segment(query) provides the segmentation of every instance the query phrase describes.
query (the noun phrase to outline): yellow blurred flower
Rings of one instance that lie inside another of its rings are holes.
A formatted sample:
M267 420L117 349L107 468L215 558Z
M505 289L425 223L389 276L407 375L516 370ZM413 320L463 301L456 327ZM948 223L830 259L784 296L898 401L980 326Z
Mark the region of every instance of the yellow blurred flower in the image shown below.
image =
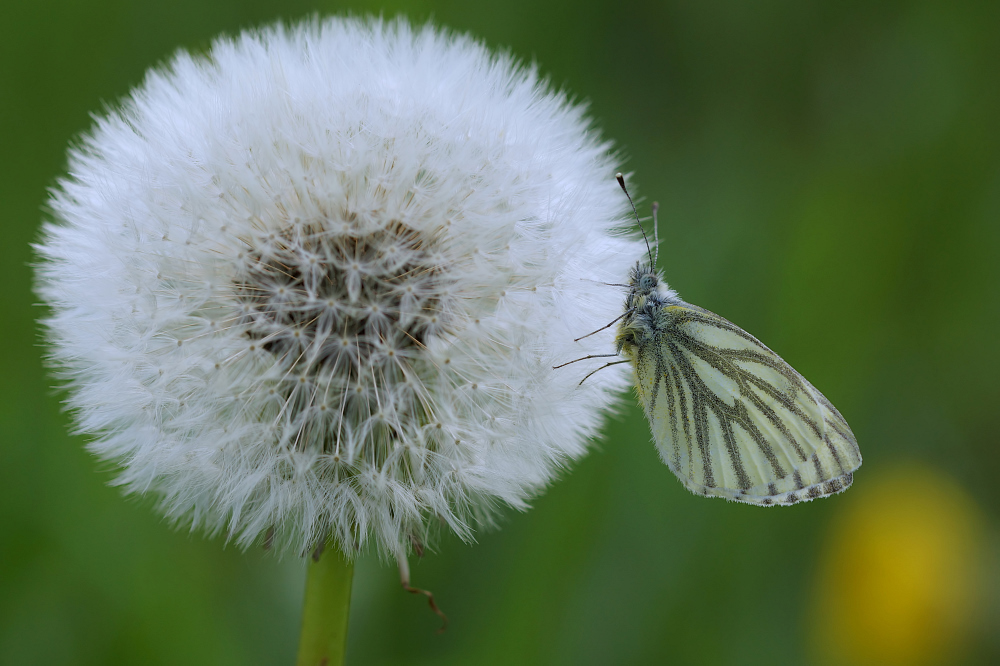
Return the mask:
M866 487L857 488L831 526L818 574L812 617L812 645L816 662L835 664L877 664L881 666L954 663L968 642L983 580L984 523L974 502L955 481L933 470L916 466L902 469Z

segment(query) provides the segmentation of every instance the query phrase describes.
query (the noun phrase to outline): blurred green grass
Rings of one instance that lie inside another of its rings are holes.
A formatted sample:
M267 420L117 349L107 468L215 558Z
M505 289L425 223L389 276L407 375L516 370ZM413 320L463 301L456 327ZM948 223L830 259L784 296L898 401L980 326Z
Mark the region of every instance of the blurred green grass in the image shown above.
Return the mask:
M716 311L757 335L822 389L852 423L866 461L847 495L788 509L764 510L691 497L656 458L645 422L630 400L592 452L522 515L509 512L502 528L469 547L450 537L413 569L414 584L432 589L453 623L444 636L420 600L399 591L395 570L369 557L358 565L349 651L351 664L624 664L809 663L817 578L832 529L862 509L880 483L915 462L956 483L983 518L970 524L986 547L982 595L966 628L956 634L941 663L1000 663L997 545L1000 439L994 427L1000 401L1000 135L999 4L970 2L639 2L621 6L595 0L489 3L438 1L367 3L256 2L168 3L53 0L7 7L0 28L0 217L3 232L0 412L0 664L279 664L293 661L304 567L298 562L224 548L221 541L172 531L144 501L124 500L108 484L114 472L93 460L69 428L41 362L29 263L47 192L65 166L65 149L106 104L112 104L177 48L204 49L216 34L315 12L402 13L444 24L539 63L554 83L587 100L600 127L623 151L633 193L661 203L661 268L685 299Z

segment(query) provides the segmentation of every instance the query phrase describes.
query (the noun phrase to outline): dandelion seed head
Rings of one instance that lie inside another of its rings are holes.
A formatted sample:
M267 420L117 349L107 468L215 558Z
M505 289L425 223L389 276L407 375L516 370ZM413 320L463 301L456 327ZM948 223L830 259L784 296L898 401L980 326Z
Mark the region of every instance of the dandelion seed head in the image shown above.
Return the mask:
M94 454L121 466L117 482L130 492L152 494L169 519L249 544L261 540L301 552L332 536L350 553L370 542L385 556L403 553L442 523L467 540L503 505L524 508L564 464L580 456L628 378L612 367L578 387L579 375L550 366L609 347L609 336L572 340L605 324L620 307L618 291L594 283L620 279L641 253L642 245L616 231L626 218L607 151L578 107L507 57L496 57L470 39L398 22L333 19L270 28L215 42L206 59L179 53L165 69L153 70L117 111L103 116L70 154L69 172L51 196L53 214L39 246L38 291L53 310L46 322L53 363L69 387L69 405Z

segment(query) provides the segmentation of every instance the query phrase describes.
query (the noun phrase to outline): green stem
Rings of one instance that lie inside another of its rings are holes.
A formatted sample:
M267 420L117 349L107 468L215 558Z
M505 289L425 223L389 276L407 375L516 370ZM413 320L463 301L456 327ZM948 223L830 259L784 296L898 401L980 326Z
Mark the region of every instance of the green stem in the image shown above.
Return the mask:
M308 566L302 624L297 666L343 666L346 648L348 623L353 572L353 563L346 558L338 547L331 542L326 547L318 559L314 555Z

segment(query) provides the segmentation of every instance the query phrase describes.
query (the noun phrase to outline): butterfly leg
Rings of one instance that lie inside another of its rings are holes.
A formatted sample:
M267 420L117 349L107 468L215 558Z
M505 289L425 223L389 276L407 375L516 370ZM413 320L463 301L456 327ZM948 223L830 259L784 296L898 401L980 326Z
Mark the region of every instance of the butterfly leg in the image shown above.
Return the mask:
M613 357L617 357L619 355L615 353L611 354L588 355L556 366L552 366L552 369L558 369L579 361L586 360L594 358Z
M616 365L631 362L627 359L619 361L611 362L606 364L602 366L587 374L581 381L578 386L582 384L585 380L600 370Z

